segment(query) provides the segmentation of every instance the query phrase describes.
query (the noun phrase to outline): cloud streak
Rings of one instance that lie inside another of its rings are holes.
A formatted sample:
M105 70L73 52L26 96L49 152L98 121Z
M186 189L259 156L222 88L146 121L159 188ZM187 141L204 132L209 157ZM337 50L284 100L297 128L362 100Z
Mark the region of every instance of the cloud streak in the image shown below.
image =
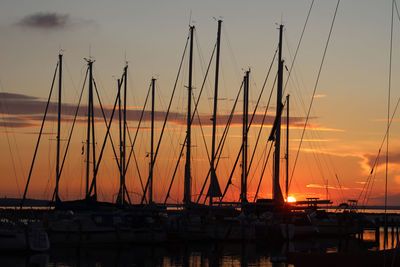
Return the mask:
M17 25L24 27L34 28L49 29L59 29L67 27L71 24L70 18L68 14L62 14L54 13L46 12L48 13L43 12L39 12L37 13L31 14L24 17L18 22L17 21Z
M306 186L307 188L311 188L326 189L327 187L326 185L316 184L307 184ZM339 190L349 190L352 188L342 187L338 187L330 185L328 185L328 189Z
M384 165L386 162L386 157L385 153L380 153L378 159L376 154L364 154L364 156L367 166L369 166L371 169L376 160L377 163L376 166ZM389 152L389 156L388 157L389 161L388 162L389 164L393 164L400 165L400 153L398 152Z
M8 93L0 92L0 97L3 101L0 107L0 113L12 118L14 118L6 122L8 127L29 127L42 120L46 104L46 101L36 97L22 94ZM77 106L65 102L62 106L63 121L72 122ZM200 126L208 127L212 126L211 115L207 114L195 117L192 123L193 127ZM186 114L175 112L170 112L168 122L177 125L186 125ZM141 108L127 110L127 120L131 122L137 122L140 118L142 112ZM57 121L57 103L51 102L49 106L47 121ZM292 117L290 127L297 128L302 128L305 118L303 117ZM87 106L82 104L79 109L77 122L85 122ZM242 113L235 113L232 119L231 125L235 126L242 124ZM217 123L218 126L225 126L229 118L228 114L222 114L218 116ZM155 122L163 122L167 113L163 111L155 111ZM96 122L100 123L104 122L102 112L97 106L94 114ZM254 117L252 126L260 126L263 119L263 114L257 113ZM266 115L264 126L272 126L275 118L273 115ZM108 121L112 112L112 106L104 106L104 111ZM145 110L143 117L143 121L147 122L151 120L151 111ZM320 127L323 131L328 129L317 125L309 124L310 128L318 130ZM118 119L118 113L114 113L114 119ZM285 117L282 117L282 123L286 124ZM12 122L16 122L14 126ZM20 124L16 123L18 120ZM2 125L0 121L0 126Z
M324 98L328 96L324 94L317 94L313 96L315 97L313 98Z
M25 28L35 29L50 30L57 30L69 28L76 26L82 26L86 25L93 24L93 21L81 19L72 19L69 14L64 14L52 12L38 12L31 14L27 15L19 20L19 21L15 23L18 26Z

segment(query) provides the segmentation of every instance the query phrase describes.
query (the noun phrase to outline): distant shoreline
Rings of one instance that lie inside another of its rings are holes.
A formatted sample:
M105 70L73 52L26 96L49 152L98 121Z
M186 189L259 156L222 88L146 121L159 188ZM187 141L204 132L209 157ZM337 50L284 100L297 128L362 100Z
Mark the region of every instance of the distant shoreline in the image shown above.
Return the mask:
M48 200L32 199L25 199L23 207L49 207L53 206L53 202ZM21 203L21 198L0 198L0 208L5 208L20 207ZM359 209L364 210L362 209L371 210L383 210L386 208L382 205L372 205L368 206L356 207ZM327 209L331 210L340 208L337 206L318 206L322 209ZM387 206L387 211L394 210L400 210L400 206Z

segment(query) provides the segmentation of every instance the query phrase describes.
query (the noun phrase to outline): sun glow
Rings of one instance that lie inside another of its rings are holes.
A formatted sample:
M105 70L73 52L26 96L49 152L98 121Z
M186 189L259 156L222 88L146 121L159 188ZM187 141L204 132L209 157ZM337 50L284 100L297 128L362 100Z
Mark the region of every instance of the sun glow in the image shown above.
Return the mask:
M292 196L290 196L287 198L287 202L291 203L296 202L296 198Z

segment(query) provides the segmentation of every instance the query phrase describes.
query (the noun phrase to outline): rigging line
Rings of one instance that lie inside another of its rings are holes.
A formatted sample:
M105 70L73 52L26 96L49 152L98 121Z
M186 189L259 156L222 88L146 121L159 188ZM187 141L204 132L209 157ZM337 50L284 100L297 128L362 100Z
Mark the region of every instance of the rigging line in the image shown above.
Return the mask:
M310 104L308 110L301 137L298 149L296 155L289 183L289 189L291 184L296 167L301 146L303 142L304 135L308 122L310 115L311 110L314 99L314 98L318 85L322 69L325 59L327 50L330 40L332 32L338 9L340 2L340 0L338 0L336 6L334 14L330 28L327 40L325 46L322 58L317 77L314 87L312 96Z
M20 206L21 210L25 201L28 188L30 182L31 176L39 145L47 114L54 86L55 80L59 66L59 62L57 62L56 66L51 85L51 88L49 94L48 99L45 110L41 126L34 153L32 161L27 180L22 200L21 201Z
M253 201L254 202L255 202L258 196L258 195L262 180L263 179L267 164L269 160L270 155L272 150L273 144L273 142L271 142L269 151L268 152L267 157L262 170L260 178L255 195Z
M372 189L375 181L376 179L376 173L378 172L375 172L370 182L369 189L368 189L369 191L367 195L366 194L363 202L364 204L365 202L364 207L368 204L368 202L370 197L372 193Z
M335 173L336 180L339 186L340 191L341 195L341 201L344 202L345 200L345 198L343 192L342 186L339 179L338 175Z
M142 120L143 120L144 114L147 104L151 89L151 83L150 83L143 108L141 112L141 113L136 130L135 135L132 141L128 125L126 124L128 135L131 147L131 150L129 154L126 166L125 175L127 171L130 161L132 154L134 154L134 150L133 148L136 142L139 130L140 129ZM139 175L140 177L140 174Z
M203 73L202 73L205 77L205 73L204 68L205 70L204 63L205 63L204 60L203 53L201 49L201 47L199 43L199 39L198 36L197 31L195 28L194 32L196 43L196 47L198 51L198 55L200 60L199 59L201 69ZM209 80L207 79L208 88L209 87L211 87ZM215 50L215 45L213 49Z
M135 140L132 143L132 139L130 133L128 129L128 125L126 122L125 125L127 129L128 136L131 147L131 154L129 155L126 167L124 171L124 175L126 175L128 168L131 156L132 155L133 155L136 167L138 173L139 179L142 189L143 193L144 192L144 188L140 171L139 166L137 162L136 154L134 152L133 148ZM140 123L143 116L143 111L142 113L137 130L138 131L140 127ZM142 111L145 109L147 101L147 96L146 99L144 107ZM137 136L136 134L135 138ZM129 199L129 196L128 197ZM147 201L146 202L147 204Z
M234 65L234 69L236 73L237 74L235 76L237 84L239 82L237 78L237 77L241 76L241 75L238 70L240 69L238 66L237 60L231 44L227 28L226 29L226 24L223 24L222 27L223 39L222 37L223 43L226 43L228 48L228 52Z
M76 98L78 94L76 85L75 84L73 78L72 80L72 75L70 69L69 70L67 59L66 61L64 57L63 60L63 65L67 71L69 79L70 79L71 83L76 95L75 96ZM80 80L79 83L80 85Z
M400 16L399 11L397 6L397 2L398 1L394 0L395 9L396 9L397 16L400 22Z
M255 166L255 169L258 170L261 163L261 161L263 165L264 164L263 159L263 157L259 157ZM249 174L250 179L249 177L248 181L248 185L249 187L252 183L254 179L257 174L255 171L251 176L251 178ZM266 155L267 149L267 148L265 145L262 151L261 150L261 155Z
M371 170L367 178L367 180L364 184L362 189L359 195L358 199L361 199L363 194L364 194L364 200L368 190L369 184L370 183L373 176L376 172L375 167L377 167L378 160L381 152L381 147L378 152L378 153L377 157L376 157ZM386 135L385 138L384 140L386 140ZM383 142L384 144L384 141Z
M392 61L393 39L393 35L394 13L394 8L395 0L392 0L391 26L390 41L389 64L388 84L387 117L387 127L386 150L386 155L385 160L386 158L385 167L385 191L384 214L384 226L386 230L387 228L387 202L388 198L387 196L388 190L387 185L388 187L388 175L389 153L389 146L390 124L390 105L391 91L392 69ZM386 250L386 240L384 240L384 250ZM386 252L384 255L384 260L386 257ZM386 261L385 259L384 264L386 267ZM387 237L385 233L385 238Z
M70 131L66 147L63 158L60 168L59 173L59 180L61 180L61 176L65 162L68 151L72 136L76 121L77 117L80 107L81 101L86 83L88 74L89 68L87 68L86 71L84 78L82 89L80 94L78 103L77 107L75 111L74 117ZM56 188L53 193L52 200L52 202L55 198Z
M228 131L230 128L232 121L233 117L233 113L232 115L229 119L225 128L221 139L218 146L216 154L216 160L217 158L215 169L216 170L218 169L219 163L222 155L222 151L227 139ZM211 169L209 169L206 179L203 185L201 193L198 200L199 201L201 196L208 181L209 177L211 173ZM239 157L238 157L235 163L236 164L237 164ZM204 205L207 199L207 198L204 199ZM239 94L240 96L240 92L239 90ZM240 155L240 151L239 154L237 155ZM221 146L222 143L222 148Z
M144 189L140 172L140 170L138 167L136 156L134 152L134 146L136 142L138 134L144 114L147 104L151 89L151 83L150 83L143 108L141 112L141 113L138 124L133 141L132 140L128 125L126 122L125 125L127 129L128 136L131 147L131 151L130 151L126 165L126 167L124 171L124 175L126 175L130 162L132 154L134 156L135 164L137 165L137 169L139 177L140 182L142 186L143 191L144 193Z
M106 116L104 112L104 111L97 87L95 80L93 78L93 82L95 89L95 90L99 103L99 104L102 114L106 127L109 128L111 127L112 117L110 118L110 122L108 123L107 122ZM116 158L116 162L118 162L117 160L117 156L114 144L112 137L109 133L109 130L107 135L107 133L106 132L105 140L103 144L102 150L104 150L104 148L103 148L105 145L107 137L109 137L111 143L115 158ZM98 164L96 164L99 165L103 154L101 150L101 154L99 155ZM123 79L122 77L120 81L121 85L122 85ZM97 174L98 166L96 168L96 172ZM118 95L120 95L120 92L118 92ZM120 164L119 167L120 168L121 168ZM114 115L113 113L112 115ZM107 127L107 123L108 125Z
M211 162L207 145L205 138L205 137L202 125L200 116L198 110L196 110L196 112L199 124L200 129L202 136L203 141L207 155L209 163ZM193 100L196 105L196 100L193 93L192 94Z
M364 184L363 191L365 188L365 191L362 200L362 205L364 208L365 209L366 204L368 201L369 196L372 191L372 182L373 180L376 176L376 172L372 174L371 175L368 181ZM361 200L362 195L360 193L360 196L358 200Z
M314 0L312 0L307 16L304 24L300 38L296 48L295 54L293 58L292 63L289 70L287 79L286 80L284 87L283 94L285 94L286 89L291 73L294 66L295 62L303 37L311 12L312 8L313 8Z
M271 90L267 104L263 117L262 121L258 134L255 144L254 148L249 165L247 172L249 173L252 165L255 154L258 145L259 139L260 141L261 134L267 114L269 107L271 98L274 90L273 91L276 82L277 80L277 74L276 74L274 82L272 86Z
M379 159L383 146L385 143L388 133L388 128L387 128L384 136L380 146L376 157L373 164L369 175L367 178L367 183L368 181L374 172L376 173L376 172L375 168L377 167ZM390 119L389 127L389 129L394 119L394 117L397 112L400 102L400 97L399 97L396 103L394 110ZM365 188L365 183L364 186ZM364 191L364 188L363 189ZM361 196L361 193L360 194Z
M19 196L21 196L21 192L20 185L18 179L17 170L14 158L13 151L11 145L10 139L8 134L9 132L6 121L5 116L5 114L9 115L7 104L6 106L3 99L1 99L1 103L0 104L2 108L2 112L3 126L5 128L6 136L7 141L12 165L16 182L18 193ZM0 87L2 92L4 93L3 85L2 84L1 79L0 82Z
M251 118L249 124L247 131L249 131L250 127L252 124L257 109L261 98L261 96L264 90L268 79L270 74L271 69L277 53L278 49L276 49L272 60L265 79L256 105ZM223 199L227 191L230 184L232 184L232 180L233 174L235 170L241 153L243 149L242 145L237 155L237 157L235 161L234 166L232 170L223 194L220 200L222 202ZM276 80L277 76L276 74L274 81L269 97L266 109L266 112L269 108L269 106ZM254 149L252 157L253 158L256 149ZM249 170L250 168L252 163L252 159L249 165Z
M168 118L170 110L175 93L180 74L184 60L184 59L189 41L190 37L189 33L186 40L186 43L184 49L179 66L177 75L175 81L170 100L166 114L161 131L158 143L154 154L153 160L153 164L154 166L156 160L163 135ZM145 190L141 202L142 204L146 195L147 191L150 180L150 176L149 176L146 183Z
M196 101L195 102L194 112L193 113L190 121L190 125L191 125L194 119L195 112L196 112L198 107L199 101L203 91L208 75L215 52L216 48L216 42L209 61L209 62L201 88L198 96ZM181 150L178 157L177 164L176 164L169 188L167 192L167 193L164 204L165 204L168 199L170 195L170 191L175 178L182 154L187 141L187 136L186 136L183 143Z
M124 79L124 75L123 74L120 80L119 80L117 96L116 96L113 109L111 114L110 121L108 124L106 119L97 88L95 80L93 78L93 82L95 89L96 93L102 113L106 126L107 129L105 137L103 143L94 171L93 177L97 177L96 176L98 172L102 157L104 153L104 149L107 141L108 136L109 137L111 142L114 154L115 160L116 160L119 171L121 172L121 167L118 161L117 155L116 152L110 133L111 125L114 115L117 103L120 96L121 87ZM89 194L89 196L94 188L95 182L95 181L96 180L92 180L90 187Z
M268 80L274 61L275 60L278 49L276 49L274 53L274 55L270 65L261 90L255 107L247 129L247 131L249 131L251 126L260 102L261 98L262 95L266 86L266 84ZM277 74L276 74L274 82L274 85L272 86L268 101L266 110L267 108L268 110L270 102L273 90L276 80Z
M132 153L136 167L138 174L140 183L142 190L143 194L144 193L144 189L145 191L142 178L140 173L139 166L137 160L136 155L134 152ZM147 201L145 198L145 202L147 203Z
M373 187L374 181L375 183L376 175L378 172L377 170L379 166L379 158L377 164L377 165L373 174L368 182L364 198L364 203L368 203L370 195L371 195Z
M215 170L216 171L217 169L221 154L222 154L222 150L225 144L227 134L231 124L239 97L241 92L244 85L244 84L243 80L239 89L233 106L229 117L226 125L223 132L222 138L221 138L216 151L216 156L219 154L219 157L216 157L217 159ZM207 176L204 182L199 197L198 195L197 203L199 202L201 197L203 194L206 185L208 180L211 173L211 167L208 172ZM239 155L241 150L240 148Z
M123 185L125 192L125 193L128 199L128 202L131 206L132 203L129 195L129 191L127 189L126 184Z
M269 146L265 145L262 150L261 153L261 157L259 157L255 165L255 167L256 171L254 171L250 179L249 178L248 186L251 186L253 182L255 179L255 177L259 175L257 172L260 168L262 169L264 164L265 164L264 161L266 157L268 151L268 147ZM253 193L253 197L254 197L254 193L252 192ZM259 180L257 183L258 184ZM261 164L261 167L260 166Z
M241 154L243 150L243 144L242 144L237 154L237 156L231 172L226 185L223 193L220 199L220 201L221 203L226 194L229 187L229 186L233 184L232 181L233 175L235 170ZM249 126L250 128L250 123ZM240 95L240 92L239 93Z

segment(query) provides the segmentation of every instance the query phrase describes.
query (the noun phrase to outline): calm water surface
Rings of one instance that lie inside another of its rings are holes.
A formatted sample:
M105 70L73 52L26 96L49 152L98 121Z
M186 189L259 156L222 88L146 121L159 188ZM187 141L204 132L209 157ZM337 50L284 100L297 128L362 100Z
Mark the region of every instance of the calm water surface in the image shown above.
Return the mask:
M384 234L382 229L378 245L375 241L375 231L366 231L364 235L364 242L354 238L348 239L315 239L297 240L288 244L246 243L201 243L197 242L179 243L168 243L156 246L146 245L136 245L120 247L116 246L84 248L52 248L48 253L32 255L0 255L0 266L20 266L29 267L33 266L44 267L71 267L90 266L97 267L120 266L191 266L207 267L212 266L252 266L295 267L284 262L286 250L306 252L313 251L332 253L339 251L354 251L366 249L375 250L384 248ZM395 247L399 239L396 231L389 231L387 244L387 248Z
M50 252L45 254L27 255L3 255L0 259L0 266L60 266L64 267L87 266L103 267L114 266L206 266L287 266L294 266L279 262L273 263L274 257L279 260L276 256L281 256L281 248L275 251L275 249L265 245L252 243L248 244L232 243L223 244L209 243L187 243L185 244L173 243L157 246L139 246L88 248L52 248Z

